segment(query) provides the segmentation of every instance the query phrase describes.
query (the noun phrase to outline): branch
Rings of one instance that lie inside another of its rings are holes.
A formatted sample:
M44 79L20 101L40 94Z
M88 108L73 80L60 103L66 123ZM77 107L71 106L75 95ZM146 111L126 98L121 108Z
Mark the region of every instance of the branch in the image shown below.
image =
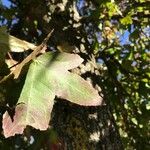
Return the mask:
M8 79L10 77L14 74L14 79L17 79L24 65L25 65L30 61L34 59L43 49L46 49L47 43L53 31L54 30L52 30L43 41L40 45L36 47L32 53L28 56L19 64L18 65L15 70L14 70L8 75L3 78L0 82L1 83Z
M150 79L148 75L144 74L143 72L139 72L131 71L126 69L119 63L117 59L114 58L114 55L104 53L106 52L104 51L103 51L99 53L99 57L103 59L104 60L107 58L109 58L113 61L120 71L122 73L126 75L130 75L128 74L133 75L140 77L144 77ZM108 48L103 49L105 50Z

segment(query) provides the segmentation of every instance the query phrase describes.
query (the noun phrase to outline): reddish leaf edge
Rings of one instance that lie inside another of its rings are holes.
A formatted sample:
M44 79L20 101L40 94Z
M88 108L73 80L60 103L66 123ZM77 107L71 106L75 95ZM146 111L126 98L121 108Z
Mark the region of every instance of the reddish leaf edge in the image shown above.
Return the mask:
M23 103L22 103L18 105L17 105L15 109L15 113L13 117L13 122L12 119L9 114L7 110L3 115L2 127L3 129L3 134L5 138L10 138L8 137L15 136L17 134L23 134L24 130L27 126L30 126L36 129L39 129L41 131L47 130L49 126L49 119L48 122L44 121L40 119L32 120L30 120L30 124L27 120L27 122L24 122L24 118L20 118L25 114L25 112L27 109L27 105ZM51 113L52 112L48 113L51 114ZM38 123L38 127L37 125ZM18 118L20 119L17 119Z

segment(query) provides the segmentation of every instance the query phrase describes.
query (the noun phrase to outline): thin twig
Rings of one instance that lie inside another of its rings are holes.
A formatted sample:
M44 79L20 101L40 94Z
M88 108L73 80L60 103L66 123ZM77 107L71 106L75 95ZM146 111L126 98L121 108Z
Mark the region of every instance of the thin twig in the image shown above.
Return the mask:
M32 53L24 59L21 63L17 65L15 70L13 70L10 74L6 76L1 80L0 79L0 83L4 82L5 81L9 78L14 74L14 79L17 79L24 65L26 64L37 56L42 50L46 48L47 43L50 37L54 30L52 30L43 41L40 45L36 47Z

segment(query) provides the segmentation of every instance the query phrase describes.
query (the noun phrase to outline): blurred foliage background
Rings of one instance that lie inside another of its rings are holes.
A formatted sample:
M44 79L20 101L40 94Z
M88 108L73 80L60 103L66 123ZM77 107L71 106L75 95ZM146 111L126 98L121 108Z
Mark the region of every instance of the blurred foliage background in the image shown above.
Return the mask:
M147 150L150 149L150 113L150 58L150 0L68 0L28 0L8 0L6 5L6 1L2 1L0 4L0 25L6 25L9 33L21 39L37 44L41 43L44 38L52 28L54 32L48 46L49 50L54 50L71 52L73 51L80 54L86 60L93 56L96 61L97 67L100 72L97 83L103 88L107 101L106 102L110 107L118 129L125 149ZM0 116L2 121L2 115L5 110L13 111L12 107L14 106L21 91L25 76L23 76L17 81L7 81L2 85L0 87L0 105L1 109ZM40 138L35 142L36 144L32 148L33 136L27 137L28 133L5 140L3 136L0 137L0 147L3 149L11 149L10 146L16 145L16 150L21 144L23 148L38 149L39 143L49 137L55 141L56 133L52 133L55 131L48 131L41 134L33 130L32 132L34 136ZM19 54L14 53L6 56L7 64L1 61L0 68L0 79L10 72L10 66L24 59L29 54L26 52ZM80 70L81 74L86 72L89 69L85 68ZM8 104L11 106L11 110L7 105Z

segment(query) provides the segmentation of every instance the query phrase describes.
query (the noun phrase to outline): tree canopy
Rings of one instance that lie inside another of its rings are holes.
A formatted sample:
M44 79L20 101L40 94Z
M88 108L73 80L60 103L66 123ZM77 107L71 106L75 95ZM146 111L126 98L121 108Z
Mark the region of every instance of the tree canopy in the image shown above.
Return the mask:
M1 132L0 143L0 148L5 149L15 148L46 149L55 149L58 143L64 143L59 138L60 135L55 130L59 130L60 125L55 125L57 121L55 114L66 113L66 107L70 107L69 111L73 112L79 108L84 110L86 106L89 111L105 109L104 107L108 106L113 121L109 123L115 125L115 132L119 132L124 149L150 149L150 138L149 134L150 128L149 114L150 108L150 15L150 0L70 0L32 0L28 1L24 0L8 0L11 4L7 7L3 1L0 4L0 103ZM88 128L88 124L81 124L77 119L76 123ZM105 117L105 111L97 111L100 113ZM63 99L64 101L58 103L56 99ZM74 149L80 149L80 139L78 142L79 148L71 148ZM34 128L29 127L23 132L28 124ZM13 135L16 133L22 133L22 135ZM47 131L42 132L33 128ZM89 138L87 134L83 139ZM4 137L14 136L9 139ZM83 120L87 119L83 114ZM99 135L99 141L103 142ZM59 104L60 110L56 109ZM71 104L67 102L64 100L69 100ZM99 149L97 146L92 149ZM81 132L79 129L75 133ZM113 143L113 138L109 140ZM49 124L50 116L52 119ZM88 147L82 147L84 150ZM51 33L47 39L45 38ZM52 126L53 130L49 127Z

